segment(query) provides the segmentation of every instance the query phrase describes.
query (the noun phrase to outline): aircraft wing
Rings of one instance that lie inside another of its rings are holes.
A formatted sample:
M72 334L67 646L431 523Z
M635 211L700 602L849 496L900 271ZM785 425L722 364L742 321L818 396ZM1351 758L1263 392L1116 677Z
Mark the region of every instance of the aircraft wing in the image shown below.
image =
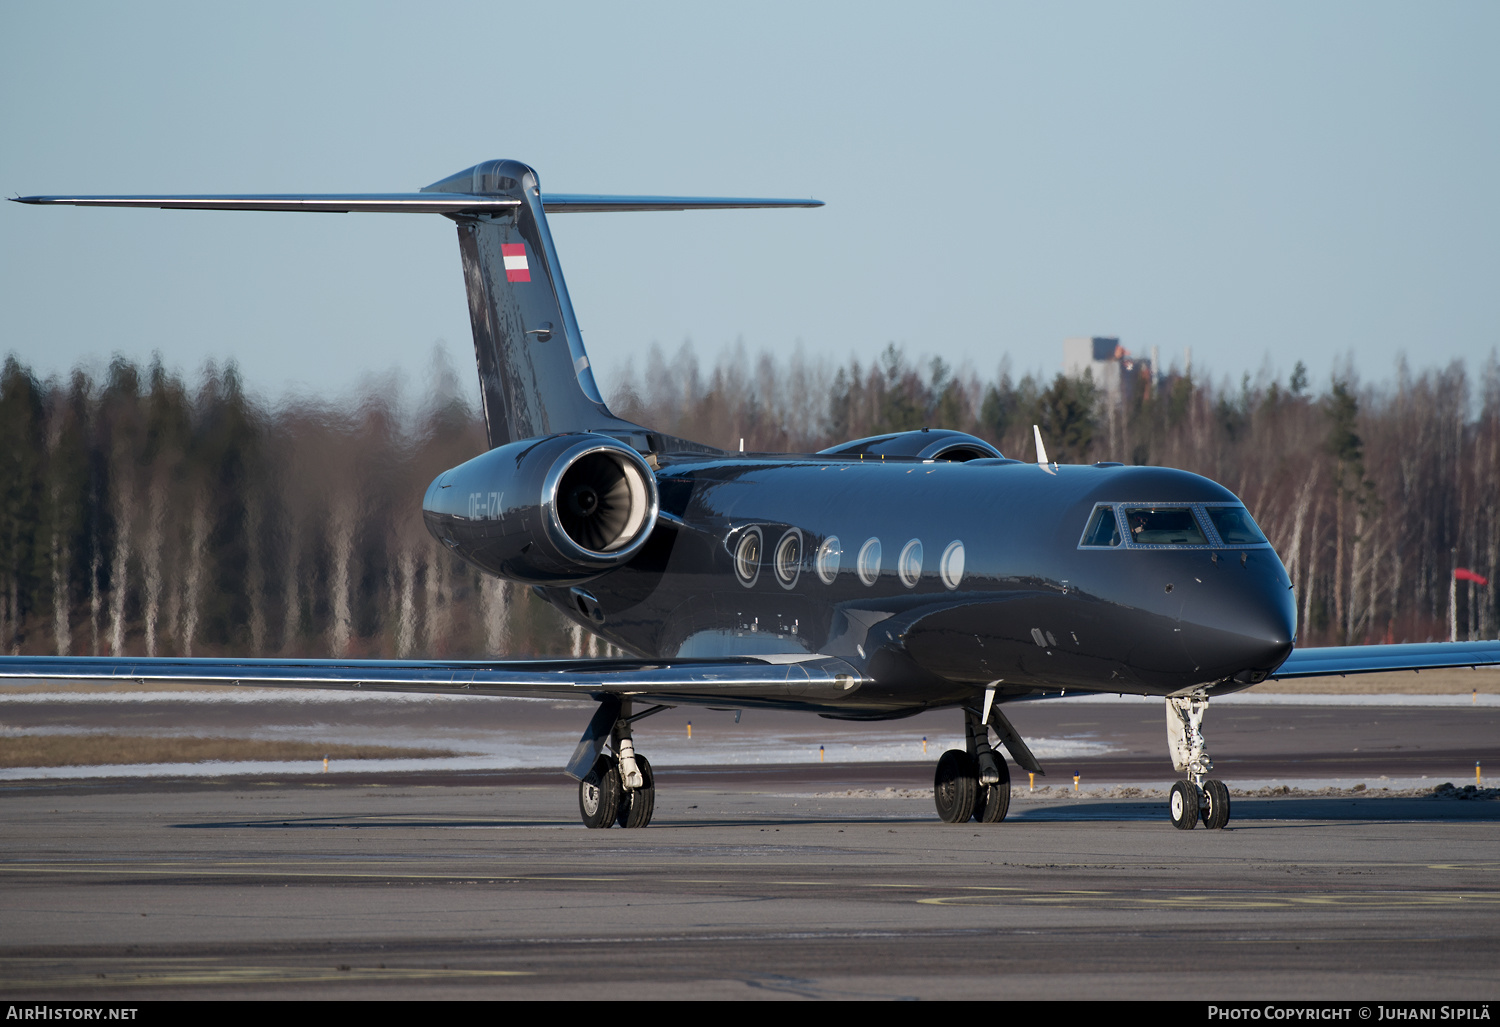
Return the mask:
M805 657L753 657L700 660L593 659L514 661L426 661L91 657L0 657L0 682L51 680L105 683L173 683L558 698L600 700L610 696L685 705L796 705L848 698L864 681L858 671L840 659L813 655Z
M1478 641L1344 646L1295 649L1270 678L1287 679L1393 671L1472 667L1500 664L1500 641Z

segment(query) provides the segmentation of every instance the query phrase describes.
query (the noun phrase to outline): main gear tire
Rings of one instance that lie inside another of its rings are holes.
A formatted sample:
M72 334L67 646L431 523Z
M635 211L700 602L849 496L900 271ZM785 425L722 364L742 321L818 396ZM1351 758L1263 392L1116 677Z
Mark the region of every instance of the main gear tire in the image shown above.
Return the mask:
M937 811L941 819L947 823L960 824L968 822L973 816L978 788L977 769L974 759L967 753L961 750L949 750L940 757L936 769L934 781L934 798Z
M654 777L652 769L646 757L637 753L634 758L643 778L643 785L635 789L622 789L616 819L621 828L642 828L649 825L654 811Z
M996 759L1001 775L1000 780L994 785L978 784L973 819L978 822L992 824L1002 822L1007 815L1011 797L1011 783L1009 770L1005 759L996 752Z
M1191 781L1178 781L1173 785L1169 798L1169 811L1173 826L1181 830L1192 830L1198 822L1200 806L1198 788Z
M601 755L579 785L579 808L585 826L592 829L602 829L612 827L616 820L622 791L616 762L613 757Z

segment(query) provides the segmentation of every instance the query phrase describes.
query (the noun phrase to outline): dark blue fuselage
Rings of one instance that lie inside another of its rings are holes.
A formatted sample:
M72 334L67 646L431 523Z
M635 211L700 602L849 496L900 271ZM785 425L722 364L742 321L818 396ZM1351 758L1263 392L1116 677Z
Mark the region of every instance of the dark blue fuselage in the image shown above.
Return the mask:
M890 716L973 700L977 687L995 682L998 697L1012 698L1070 689L1161 695L1205 685L1224 692L1261 680L1290 653L1297 626L1287 573L1269 544L1226 545L1216 536L1195 547L1081 547L1083 531L1098 504L1198 505L1239 505L1235 495L1207 478L1156 467L1034 465L990 458L962 462L735 455L672 461L656 471L661 516L644 547L628 563L576 586L538 587L563 613L619 647L650 658L816 653L843 658L864 672L867 683L827 712L850 716ZM456 495L483 491L484 457L444 475ZM484 567L464 545L449 544ZM430 505L428 523L441 533Z

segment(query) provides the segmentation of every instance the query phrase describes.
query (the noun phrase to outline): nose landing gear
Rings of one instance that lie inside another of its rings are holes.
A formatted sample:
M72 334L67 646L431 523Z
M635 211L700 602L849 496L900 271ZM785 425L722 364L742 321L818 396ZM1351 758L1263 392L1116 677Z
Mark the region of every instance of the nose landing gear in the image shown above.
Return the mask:
M1206 777L1214 766L1208 756L1202 726L1208 703L1207 696L1171 696L1166 699L1168 741L1175 769L1188 774L1189 779L1176 782L1170 793L1169 808L1172 824L1180 830L1191 830L1201 821L1209 830L1222 828L1229 822L1231 805L1229 791L1222 781Z

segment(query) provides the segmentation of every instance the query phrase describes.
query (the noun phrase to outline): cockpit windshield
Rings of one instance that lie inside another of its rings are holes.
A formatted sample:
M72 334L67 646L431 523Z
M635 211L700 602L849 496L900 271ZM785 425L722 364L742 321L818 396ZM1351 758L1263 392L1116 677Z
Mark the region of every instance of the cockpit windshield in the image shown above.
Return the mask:
M1208 540L1188 507L1125 507L1124 512L1132 543L1139 545L1208 545Z
M1079 543L1080 548L1153 548L1266 546L1270 544L1243 505L1179 502L1155 504L1096 504Z
M1267 543L1266 539L1245 508L1239 507L1213 506L1205 509L1224 545L1258 544Z

